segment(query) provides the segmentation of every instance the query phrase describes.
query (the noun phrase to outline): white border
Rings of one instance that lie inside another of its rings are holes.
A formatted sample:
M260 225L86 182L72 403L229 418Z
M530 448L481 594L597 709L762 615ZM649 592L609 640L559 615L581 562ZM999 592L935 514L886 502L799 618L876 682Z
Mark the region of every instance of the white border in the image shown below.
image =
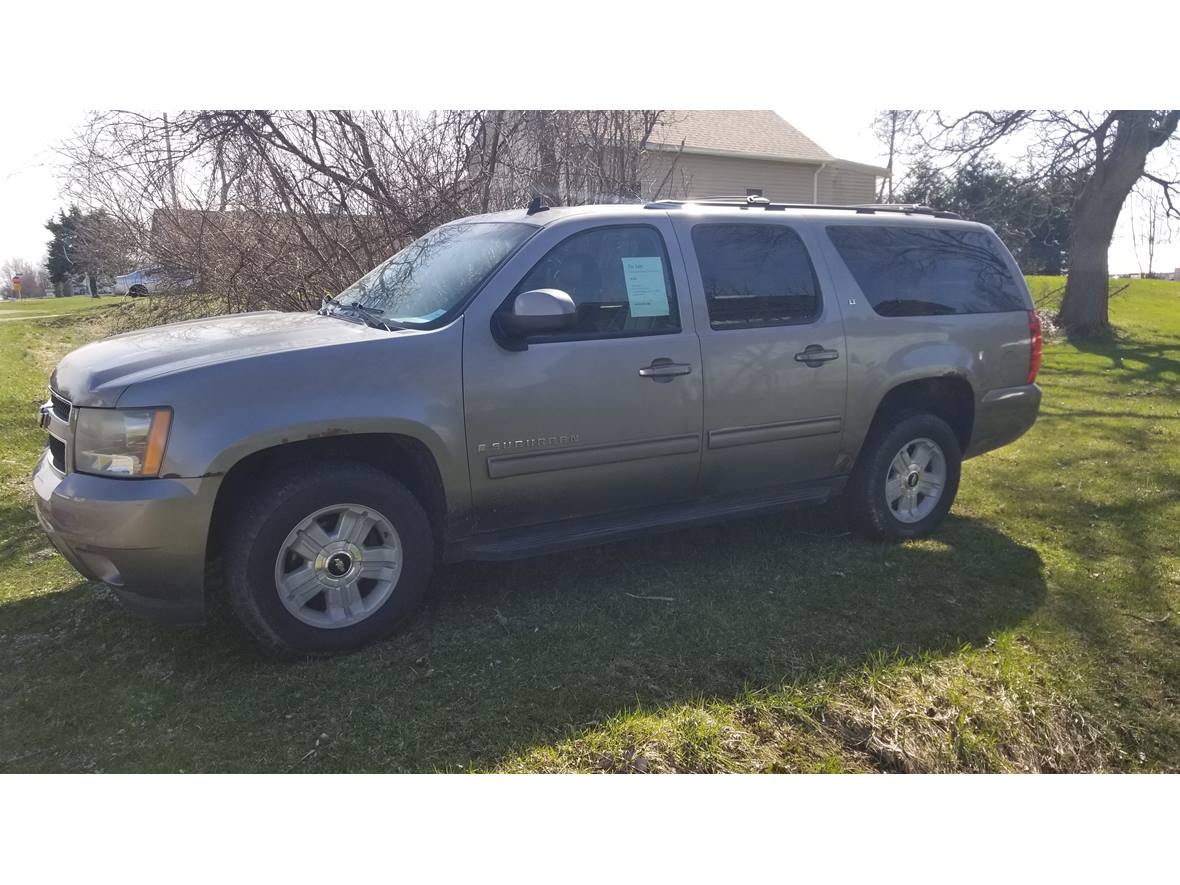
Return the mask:
M779 881L954 881L1146 881L1163 871L1173 874L1175 776L682 776L646 777L538 776L292 776L11 776L4 778L0 827L7 881L298 882L348 882L368 872L399 881L659 881L735 881L758 873Z
M580 4L533 0L500 3L380 4L350 0L324 3L211 0L194 5L138 0L36 4L24 0L5 9L5 104L10 106L149 107L782 107L850 102L861 107L1149 106L1175 100L1176 5L1125 0L1110 8L998 0L972 4L927 0L891 4L854 0L837 4L753 2L726 5L638 3L615 0Z

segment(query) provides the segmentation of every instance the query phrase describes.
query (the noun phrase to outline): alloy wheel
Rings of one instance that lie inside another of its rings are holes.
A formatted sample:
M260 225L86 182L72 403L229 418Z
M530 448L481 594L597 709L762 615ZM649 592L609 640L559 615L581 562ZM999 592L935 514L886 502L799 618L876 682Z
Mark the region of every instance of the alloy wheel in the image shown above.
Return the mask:
M332 629L352 626L366 619L383 605L396 588L403 564L403 551L400 537L391 522L376 510L360 504L340 504L318 510L301 520L290 532L280 547L274 569L276 591L285 609L303 623L316 627Z
M886 473L884 492L887 505L895 518L904 523L916 523L927 517L935 508L946 485L947 475L946 458L940 446L930 438L922 437L911 441L902 446L889 464Z

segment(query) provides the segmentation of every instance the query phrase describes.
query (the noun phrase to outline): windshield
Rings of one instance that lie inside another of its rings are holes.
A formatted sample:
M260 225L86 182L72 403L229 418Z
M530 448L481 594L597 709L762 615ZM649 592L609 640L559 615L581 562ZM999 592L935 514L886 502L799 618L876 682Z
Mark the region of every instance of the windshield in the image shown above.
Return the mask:
M387 322L399 325L425 325L438 320L464 301L488 276L493 270L538 228L531 225L503 222L467 222L446 225L433 230L370 272L339 295L333 302L339 305L359 307Z

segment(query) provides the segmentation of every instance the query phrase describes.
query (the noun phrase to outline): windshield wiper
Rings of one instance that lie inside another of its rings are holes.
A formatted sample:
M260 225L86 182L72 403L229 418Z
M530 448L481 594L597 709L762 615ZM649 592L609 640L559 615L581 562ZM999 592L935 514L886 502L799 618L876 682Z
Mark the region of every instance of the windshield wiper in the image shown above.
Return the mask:
M322 306L318 312L322 315L331 316L338 314L350 314L358 317L370 326L392 332L396 329L403 328L384 319L382 312L378 309L353 302L347 303L342 302L331 296L324 296Z

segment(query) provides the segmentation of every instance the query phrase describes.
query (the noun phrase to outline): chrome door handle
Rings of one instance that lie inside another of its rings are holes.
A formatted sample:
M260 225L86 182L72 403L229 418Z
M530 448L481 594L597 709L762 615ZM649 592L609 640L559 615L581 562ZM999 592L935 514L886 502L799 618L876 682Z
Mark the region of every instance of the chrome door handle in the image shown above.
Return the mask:
M691 373L692 367L688 364L675 363L665 358L655 359L649 366L638 369L638 374L642 377L651 378L656 381L669 381L674 377Z
M820 345L809 345L801 352L795 354L795 360L804 363L810 367L820 367L825 362L838 359L839 355L838 351L824 348Z

